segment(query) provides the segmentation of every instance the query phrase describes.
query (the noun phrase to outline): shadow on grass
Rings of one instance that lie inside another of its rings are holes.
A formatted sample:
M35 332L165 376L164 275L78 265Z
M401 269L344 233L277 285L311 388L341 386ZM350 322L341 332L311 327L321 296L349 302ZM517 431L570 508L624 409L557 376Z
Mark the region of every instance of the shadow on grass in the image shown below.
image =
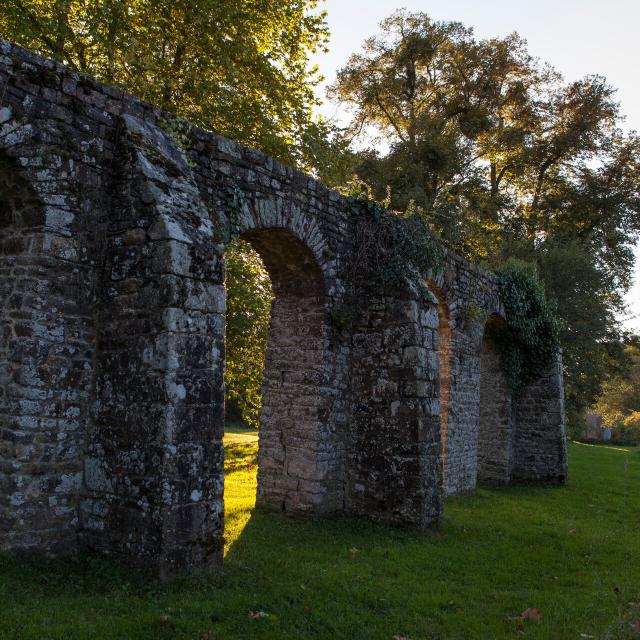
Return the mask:
M634 638L626 634L640 614L640 607L624 608L637 595L640 549L638 532L640 457L634 453L572 446L570 486L554 488L530 486L480 489L469 495L449 500L441 528L426 533L380 526L357 518L300 519L253 511L227 554L224 576L194 575L163 584L148 573L90 556L57 561L0 556L0 638L12 640L148 639L251 638L335 638L390 639L395 635L412 639L513 638L524 628L527 638ZM519 622L513 618L531 606L542 610L543 623ZM241 470L251 466L236 444L229 460ZM250 611L266 614L251 618ZM256 448L244 452L253 458Z

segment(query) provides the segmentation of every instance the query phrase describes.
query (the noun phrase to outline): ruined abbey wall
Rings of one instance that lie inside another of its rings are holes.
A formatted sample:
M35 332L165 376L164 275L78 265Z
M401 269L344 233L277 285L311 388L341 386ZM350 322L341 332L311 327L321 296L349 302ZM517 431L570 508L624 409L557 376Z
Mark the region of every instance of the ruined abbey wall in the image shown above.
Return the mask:
M358 239L348 201L313 179L254 150L194 127L180 146L164 129L172 117L123 93L0 40L0 550L69 553L85 548L144 564L164 575L222 563L225 285L224 232L230 225L259 252L270 274L274 291L260 422L258 506L280 512L318 515L339 512L366 516L382 523L428 528L438 523L446 495L472 490L478 481L505 483L515 480L563 482L567 475L561 362L517 398L510 397L491 336L504 314L495 277L449 254L442 274L424 274L430 291L381 291L356 305L349 323L336 322L334 311L349 301L348 265ZM230 221L229 194L241 194L242 210Z

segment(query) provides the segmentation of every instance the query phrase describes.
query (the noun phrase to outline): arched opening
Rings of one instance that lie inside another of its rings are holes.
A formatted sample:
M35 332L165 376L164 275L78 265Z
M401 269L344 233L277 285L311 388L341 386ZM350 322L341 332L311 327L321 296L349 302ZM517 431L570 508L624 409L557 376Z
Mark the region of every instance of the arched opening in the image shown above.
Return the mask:
M55 448L58 429L55 412L60 390L56 386L59 375L55 360L55 349L59 333L58 319L48 305L51 261L44 254L42 237L43 209L29 183L21 177L17 165L10 159L0 153L0 467L7 472L3 481L0 496L0 549L28 547L37 541L45 546L49 544L47 529L59 525L73 535L70 525L71 517L57 517L51 509L42 489L44 476L51 485L56 482L56 465L63 466L58 458L61 447ZM60 512L69 507L69 496L60 491Z
M500 342L504 339L506 328L505 320L494 313L489 318L485 326L480 355L480 392L479 425L477 452L477 482L504 484L509 483L513 454L513 406L511 394L501 361Z
M43 222L42 208L35 194L28 183L20 177L17 166L11 159L0 153L0 399L4 399L11 415L11 398L18 398L16 386L17 369L27 362L30 350L26 346L34 344L36 338L29 324L32 314L44 300L38 295L43 293L42 286L38 287L37 248ZM0 427L9 429L13 426L0 423ZM0 419L8 419L3 410Z
M252 505L250 493L257 482L257 491L253 496L258 507L285 512L313 512L325 501L332 470L325 441L327 434L327 389L333 382L327 379L326 364L329 330L323 278L315 258L310 249L290 231L278 227L244 232L240 239L245 245L241 250L257 272L252 282L264 288L259 294L247 290L241 274L232 273L235 290L227 290L229 322L235 322L232 336L227 336L229 367L236 379L227 378L227 382L236 385L233 396L226 394L230 411L227 416L225 497L228 538L236 537L246 521ZM250 334L251 304L257 320L263 311L258 307L271 295L267 336ZM244 322L244 330L253 342L252 371L242 381L242 341L239 334ZM257 478L239 459L254 460L257 434ZM263 371L256 370L262 362L255 352L262 339L265 347ZM242 388L250 378L253 390L242 399ZM262 262L270 283L259 273ZM238 419L244 417L244 425L238 425ZM237 314L246 316L238 323ZM242 297L250 301L243 306ZM256 379L260 390L256 394ZM257 425L257 433L250 430Z
M443 291L430 280L429 287L438 302L438 326L439 348L439 398L440 420L440 461L441 485L445 493L447 493L447 482L449 455L448 455L451 403L452 375L452 335L450 311Z

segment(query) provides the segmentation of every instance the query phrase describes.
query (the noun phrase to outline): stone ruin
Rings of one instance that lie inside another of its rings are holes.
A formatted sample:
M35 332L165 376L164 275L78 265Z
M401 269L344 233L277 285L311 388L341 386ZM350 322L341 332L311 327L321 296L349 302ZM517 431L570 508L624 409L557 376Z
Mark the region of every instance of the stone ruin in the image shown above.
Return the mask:
M401 293L378 292L357 307L348 328L338 326L330 312L343 302L349 286L345 274L356 239L347 200L317 181L254 150L197 128L190 128L187 154L165 129L173 117L124 93L0 40L0 550L64 554L86 549L142 563L164 576L203 567L221 567L223 546L223 478L225 286L224 244L218 231L225 226L229 190L243 195L238 231L262 256L274 288L260 419L257 506L279 512L318 516L338 512L365 516L382 523L427 528L439 522L446 496L471 491L478 482L565 482L567 470L561 361L515 399L509 392L496 343L505 323L496 277L449 253L442 274L429 280L429 297L408 287Z

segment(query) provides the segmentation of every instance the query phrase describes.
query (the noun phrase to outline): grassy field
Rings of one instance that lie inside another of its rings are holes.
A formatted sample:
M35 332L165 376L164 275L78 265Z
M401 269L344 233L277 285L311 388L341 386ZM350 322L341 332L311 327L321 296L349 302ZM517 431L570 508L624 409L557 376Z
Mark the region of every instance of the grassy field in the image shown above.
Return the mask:
M93 558L62 561L23 560L0 557L0 638L7 639L248 639L355 638L386 639L493 638L598 639L640 638L640 451L631 449L574 444L570 445L570 483L562 488L524 487L482 488L467 496L449 500L441 527L436 532L426 533L387 528L344 517L321 521L297 520L254 512L256 440L251 432L230 433L227 444L227 544L224 577L190 577L163 585L145 575ZM542 620L516 618L526 609L539 609Z

